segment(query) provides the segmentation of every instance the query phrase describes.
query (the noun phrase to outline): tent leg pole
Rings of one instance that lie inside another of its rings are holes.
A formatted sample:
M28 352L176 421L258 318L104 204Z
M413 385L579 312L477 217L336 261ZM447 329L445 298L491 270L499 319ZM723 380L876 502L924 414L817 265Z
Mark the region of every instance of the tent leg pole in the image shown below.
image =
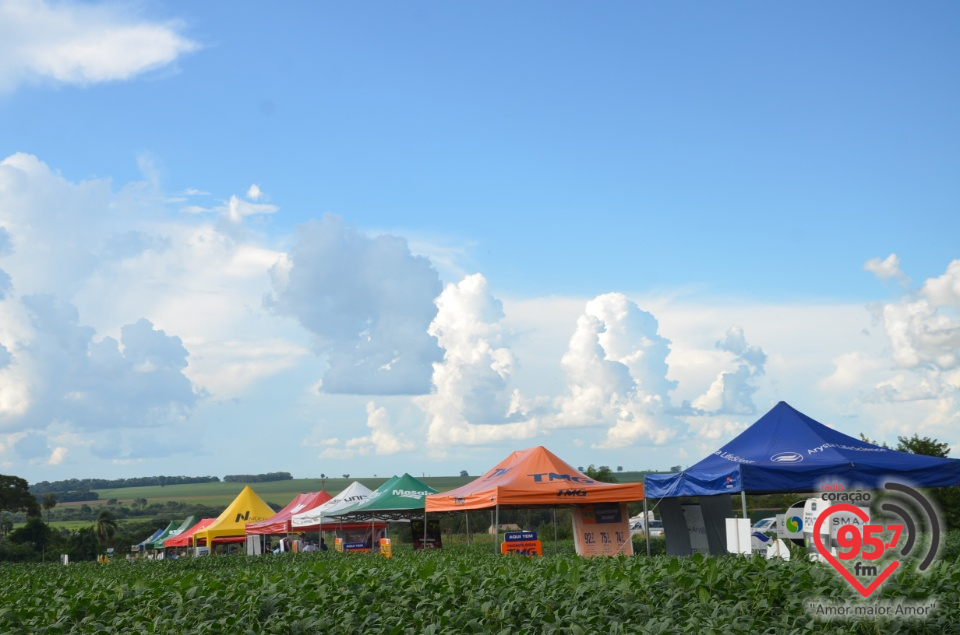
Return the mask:
M552 511L554 532L555 544L555 555L559 554L558 537L558 532L556 514L556 508L553 508Z
M468 547L470 544L469 520L469 512L465 511L465 515L466 537L466 543Z
M495 548L495 553L499 554L499 505L497 502L496 509L496 514L494 527L495 531L495 538L494 542Z
M651 553L650 537L648 529L649 524L648 509L648 503L645 497L643 501L644 523L645 530L646 546L647 556L650 557Z
M747 510L746 493L742 489L741 493L742 509L744 519L748 519Z
M423 541L422 546L424 551L426 549L427 541L427 514L425 510L424 517L424 530Z

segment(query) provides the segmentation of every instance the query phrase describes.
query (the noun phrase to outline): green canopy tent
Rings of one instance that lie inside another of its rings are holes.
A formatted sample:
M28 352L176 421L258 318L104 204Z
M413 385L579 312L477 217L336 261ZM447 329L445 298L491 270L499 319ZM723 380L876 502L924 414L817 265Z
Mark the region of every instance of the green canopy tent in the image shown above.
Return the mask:
M408 521L413 518L425 517L425 499L428 494L436 494L437 490L425 484L409 474L405 474L399 477L394 476L378 488L365 500L338 511L337 516L344 520L377 522L390 521Z
M153 546L159 541L162 549L162 541L166 538L170 536L170 532L176 530L179 526L181 524L175 521L171 521L166 528L162 529L160 533L153 536L147 541L143 543L144 550L154 550L158 548Z
M164 550L164 540L178 536L190 529L200 520L196 516L192 515L185 519L181 524L170 523L174 528L169 527L164 531L166 532L146 545L146 549L157 550Z
M394 475L385 482L368 496L336 511L332 516L341 521L349 521L368 519L370 515L362 511L370 501L378 499L390 491L390 488L398 481L400 477Z

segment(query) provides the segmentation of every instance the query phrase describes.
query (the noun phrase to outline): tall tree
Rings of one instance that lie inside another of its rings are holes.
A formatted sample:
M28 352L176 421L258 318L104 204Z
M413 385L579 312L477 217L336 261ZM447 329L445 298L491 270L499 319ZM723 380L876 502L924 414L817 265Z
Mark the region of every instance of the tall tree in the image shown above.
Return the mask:
M927 491L936 501L940 508L943 520L948 530L960 528L960 486L950 486L952 487L933 488ZM921 437L916 433L910 438L899 436L896 450L910 453L943 458L947 458L949 453L949 444L927 437Z
M71 555L71 559L93 559L97 553L97 539L94 525L77 529L70 537Z
M40 516L40 508L34 495L30 493L28 483L20 477L9 475L0 475L0 511L25 512L29 517Z
M865 442L870 444L875 445L889 449L891 447L885 442L880 442L876 440L871 439L861 432L859 436L861 440Z
M588 468L582 472L593 480L600 482L614 483L618 482L613 472L609 466L604 466L596 467L591 463Z
M916 432L912 437L908 438L902 436L898 436L898 444L895 450L917 454L943 458L947 458L949 451L949 443L943 442L927 437L921 438Z
M99 515L95 527L95 531L97 540L101 547L105 546L107 542L113 538L116 533L118 525L117 521L113 513L108 510L102 510Z
M51 510L56 506L57 502L57 498L55 493L46 493L43 498L42 505L43 509L47 512L47 522L49 523L50 510Z
M43 554L48 546L54 539L54 533L43 521L39 514L30 517L24 525L11 532L10 537L11 542L23 544L31 544L35 550Z

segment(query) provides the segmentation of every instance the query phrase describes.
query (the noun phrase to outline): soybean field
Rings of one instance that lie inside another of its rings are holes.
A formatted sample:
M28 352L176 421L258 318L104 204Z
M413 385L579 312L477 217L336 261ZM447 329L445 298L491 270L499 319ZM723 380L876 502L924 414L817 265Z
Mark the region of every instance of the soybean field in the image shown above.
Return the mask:
M0 633L284 633L374 633L395 635L432 633L569 634L605 633L948 633L960 622L960 566L955 560L938 562L924 575L904 568L881 588L882 600L936 601L936 609L922 619L897 617L830 620L809 612L811 600L854 601L859 599L831 568L801 559L788 562L736 556L675 558L663 556L584 559L566 552L541 558L503 557L483 548L457 547L420 553L399 549L390 560L376 554L311 553L257 556L223 556L154 561L144 560L69 564L0 564Z

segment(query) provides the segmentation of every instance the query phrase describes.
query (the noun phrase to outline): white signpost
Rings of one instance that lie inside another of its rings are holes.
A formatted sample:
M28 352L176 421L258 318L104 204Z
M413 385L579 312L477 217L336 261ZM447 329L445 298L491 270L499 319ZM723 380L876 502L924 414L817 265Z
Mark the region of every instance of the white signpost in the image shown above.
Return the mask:
M749 519L728 518L726 521L726 544L728 553L735 554L750 555L753 551L753 538L751 534L751 525Z

